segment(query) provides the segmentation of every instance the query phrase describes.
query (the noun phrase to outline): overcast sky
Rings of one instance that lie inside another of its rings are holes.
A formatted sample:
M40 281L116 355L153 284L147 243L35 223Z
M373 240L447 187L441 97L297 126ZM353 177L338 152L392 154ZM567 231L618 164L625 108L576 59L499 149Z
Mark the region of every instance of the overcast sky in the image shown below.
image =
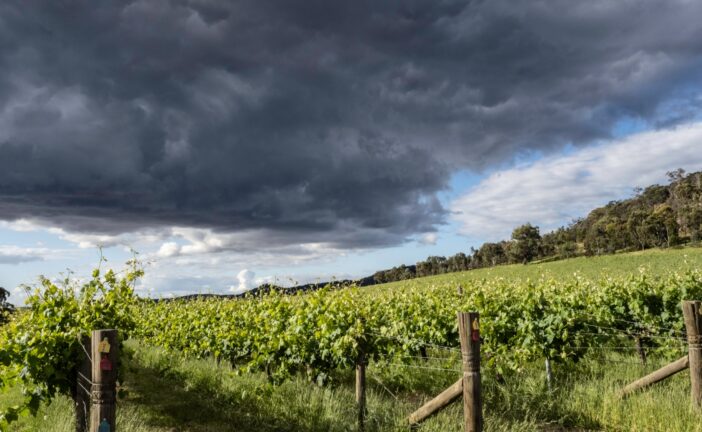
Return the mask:
M149 265L142 289L152 295L240 291L267 280L287 283L364 276L376 270L438 254L448 255L508 236L514 226L528 221L550 230L613 199L629 197L634 187L665 181L665 171L681 167L691 171L702 169L702 3L695 1L402 1L135 1L8 1L0 2L0 285L9 289L72 269L80 278L97 262L97 245L102 245L111 265L119 267L133 247Z

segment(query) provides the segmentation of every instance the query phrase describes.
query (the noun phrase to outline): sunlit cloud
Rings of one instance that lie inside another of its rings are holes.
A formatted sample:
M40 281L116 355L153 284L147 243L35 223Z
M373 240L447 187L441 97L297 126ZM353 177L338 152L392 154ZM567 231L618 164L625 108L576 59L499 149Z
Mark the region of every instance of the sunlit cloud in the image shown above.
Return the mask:
M460 224L460 230L463 234L487 240L498 240L508 238L513 228L527 222L541 226L543 231L553 229L569 222L574 218L586 216L589 211L610 201L631 197L634 187L642 187L666 181L666 172L682 167L690 172L702 169L702 121L666 130L639 133L620 140L601 143L595 146L583 148L566 155L547 157L530 164L495 172L452 203L453 218Z

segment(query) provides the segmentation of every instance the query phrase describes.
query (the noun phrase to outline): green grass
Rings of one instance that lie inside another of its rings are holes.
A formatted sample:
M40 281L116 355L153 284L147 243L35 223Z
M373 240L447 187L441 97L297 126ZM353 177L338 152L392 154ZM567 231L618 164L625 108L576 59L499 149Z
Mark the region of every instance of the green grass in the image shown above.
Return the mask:
M303 431L356 431L356 413L353 390L353 371L340 371L333 375L331 383L321 387L300 376L277 386L269 384L264 374L237 375L228 365L220 365L210 359L193 359L128 340L125 347L125 386L129 395L118 403L118 431L123 432L169 432L240 431L244 432ZM601 357L589 357L570 367L555 365L555 382L552 392L546 388L542 363L530 365L524 370L504 377L499 383L493 370L483 370L485 431L571 431L594 430L621 431L702 431L702 415L691 411L688 373L684 372L626 400L619 400L617 393L624 385L665 364L670 358L651 358L647 367L641 366L631 350L617 351L604 349ZM368 431L407 431L406 416L458 379L460 366L454 352L432 351L428 356L439 358L406 366L371 364L368 371ZM518 265L431 277L373 287L368 290L402 289L404 284L453 284L497 277L511 279L551 277L566 279L578 274L587 277L626 275L645 267L653 274L699 267L702 263L702 248L687 248L665 251L656 250L623 255L577 259L524 266ZM61 397L41 409L37 418L23 417L11 430L64 432L73 431L72 407L69 399ZM455 403L427 421L418 429L425 432L462 431L462 409L460 403ZM11 388L0 395L0 407L12 405L20 399L19 389Z
M279 386L270 385L262 374L237 376L229 367L208 359L190 359L130 340L126 345L126 387L130 394L118 404L118 427L121 432L288 431L352 431L357 428L353 389L353 377L351 371L339 371L332 384L321 387L298 377ZM485 431L571 431L594 430L633 431L702 431L701 416L692 412L690 407L688 374L682 373L657 386L622 401L616 395L623 385L664 364L668 359L655 359L643 368L632 355L610 353L602 358L591 358L564 372L557 365L553 392L547 390L541 365L532 365L524 371L505 378L505 383L499 384L488 370L483 377L485 399ZM459 377L459 372L377 365L371 365L368 374L368 431L407 431L406 416ZM72 431L72 411L68 398L60 398L43 408L37 418L23 418L13 430L65 432ZM425 422L419 430L426 432L461 432L462 413L460 402L455 404ZM458 369L458 360L454 357L439 361L419 362L415 366ZM0 397L0 404L8 404L18 397L18 392L14 389ZM432 352L431 356L442 356L441 352Z

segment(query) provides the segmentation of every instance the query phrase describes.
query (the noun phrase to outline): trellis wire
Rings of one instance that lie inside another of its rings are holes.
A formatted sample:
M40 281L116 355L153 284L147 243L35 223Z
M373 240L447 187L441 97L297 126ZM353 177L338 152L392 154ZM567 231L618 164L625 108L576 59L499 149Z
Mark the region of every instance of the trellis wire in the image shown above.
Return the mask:
M448 371L455 372L457 373L462 371L461 369L441 368L436 367L424 366L411 365L400 363L385 363L386 365L391 366L396 366L408 368L421 369L435 370L440 371Z
M618 318L610 318L615 321L638 325L647 329L652 328L665 331L671 331L676 333L683 334L683 331L654 325L642 323L641 322L626 320ZM600 319L595 315L584 312L578 312L582 315L590 317Z
M426 357L422 356L406 355L397 355L393 356L391 355L386 358L397 358L414 359L418 361L424 361L428 360L435 361L456 361L460 360L460 356L454 357L432 357L428 356Z
M415 342L420 345L451 351L460 352L459 348L450 347L431 343L419 339L407 337L397 336L384 335L377 333L371 332L367 332L371 335L401 342L406 343Z

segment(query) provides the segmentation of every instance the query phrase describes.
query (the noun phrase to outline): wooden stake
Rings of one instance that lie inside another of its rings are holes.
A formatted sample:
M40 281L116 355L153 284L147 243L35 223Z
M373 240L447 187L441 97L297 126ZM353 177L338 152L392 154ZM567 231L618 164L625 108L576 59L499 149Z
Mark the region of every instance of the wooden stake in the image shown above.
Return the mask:
M458 381L430 401L425 404L409 416L409 424L414 426L445 407L463 394L463 378L460 378Z
M93 330L92 335L91 347L92 369L92 379L90 419L90 432L102 432L107 425L109 432L115 432L116 406L116 393L117 365L119 350L117 330ZM99 429L102 424L103 429Z
M90 403L91 382L92 370L90 353L91 347L91 339L86 336L81 339L82 346L79 353L80 361L77 368L75 394L74 393L75 413L75 424L76 432L88 432L88 423Z
M458 312L458 323L463 365L463 380L464 424L465 432L482 432L483 426L480 369L480 336L479 313L475 312Z
M423 361L427 362L429 359L428 360L428 355L426 345L421 345L419 349L420 351L420 355L423 360Z
M691 386L691 394L692 404L695 409L700 409L702 402L702 318L700 315L700 306L702 302L698 301L683 301L683 312L687 335Z
M689 364L687 355L663 367L642 378L639 379L628 385L621 391L620 396L621 398L625 398L636 391L654 384L686 369Z
M365 381L366 369L366 360L365 355L362 351L359 355L356 366L356 401L358 409L358 426L359 432L363 432L365 429L364 420L365 422L366 400L366 385Z

